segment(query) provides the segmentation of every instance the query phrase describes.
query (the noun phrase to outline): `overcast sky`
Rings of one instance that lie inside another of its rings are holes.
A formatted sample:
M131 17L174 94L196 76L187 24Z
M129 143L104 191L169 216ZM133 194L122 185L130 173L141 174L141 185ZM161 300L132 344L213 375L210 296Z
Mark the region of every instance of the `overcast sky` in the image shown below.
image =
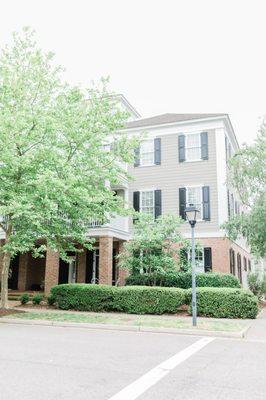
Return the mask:
M265 88L266 84L265 21L265 0L241 1L233 0L62 0L2 0L0 15L0 46L10 41L11 31L19 30L26 25L35 29L42 48L56 52L56 61L66 68L66 77L68 81L88 86L92 80L96 80L103 76L110 76L112 89L119 93L123 93L132 104L144 117L168 112L177 113L190 112L222 112L229 113L239 141L251 143L256 135L260 117L266 114Z

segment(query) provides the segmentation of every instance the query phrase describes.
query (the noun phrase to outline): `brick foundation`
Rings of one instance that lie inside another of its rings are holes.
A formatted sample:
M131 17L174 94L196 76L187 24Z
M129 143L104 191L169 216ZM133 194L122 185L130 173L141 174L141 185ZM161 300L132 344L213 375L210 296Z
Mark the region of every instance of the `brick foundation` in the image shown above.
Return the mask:
M53 251L49 248L47 248L46 256L45 275L45 295L49 295L50 291L50 289L54 286L58 284L59 270L59 253Z
M112 277L113 255L113 238L111 237L100 237L99 242L99 283L102 284L112 285Z

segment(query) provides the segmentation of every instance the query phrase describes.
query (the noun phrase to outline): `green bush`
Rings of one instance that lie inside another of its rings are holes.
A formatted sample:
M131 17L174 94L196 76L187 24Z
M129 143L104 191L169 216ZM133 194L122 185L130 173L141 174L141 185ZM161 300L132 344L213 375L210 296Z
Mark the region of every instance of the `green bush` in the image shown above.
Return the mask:
M30 298L29 294L25 293L21 295L19 299L21 303L22 304L27 304L29 302Z
M266 293L266 275L264 275L261 277L257 270L256 272L250 272L248 275L248 285L253 294L257 296L260 301Z
M249 290L233 288L215 288L204 287L200 288L197 288L197 311L198 315L202 316L220 318L256 318L259 310L257 297ZM190 303L190 313L191 311L191 288L187 292L186 300L189 305Z
M54 305L56 300L54 295L49 295L47 298L47 304L51 306Z
M43 299L43 295L41 294L37 294L33 296L32 300L33 304L38 305L40 304Z
M185 303L185 291L175 288L145 287L116 287L100 285L80 284L66 284L52 287L51 294L59 308L64 309L73 309L81 311L118 311L130 313L142 314L147 313L152 314L175 313L180 306Z
M179 307L185 303L185 293L182 289L174 288L168 288L140 286L129 286L118 288L114 291L113 306L114 310L128 313L143 314L153 314L176 313Z
M164 275L159 275L155 276L150 274L138 274L129 276L126 280L126 285L153 286L155 281L156 286L171 287L175 287L180 288L187 289L191 288L192 284L192 277L191 272L170 272ZM212 273L198 273L196 277L196 283L198 287L227 287L240 288L240 283L238 279L234 276L230 274Z
M113 292L114 288L111 286L100 285L86 284L64 284L53 287L51 290L51 294L54 298L57 305L60 309L72 309L82 311L95 311L95 312L112 310Z

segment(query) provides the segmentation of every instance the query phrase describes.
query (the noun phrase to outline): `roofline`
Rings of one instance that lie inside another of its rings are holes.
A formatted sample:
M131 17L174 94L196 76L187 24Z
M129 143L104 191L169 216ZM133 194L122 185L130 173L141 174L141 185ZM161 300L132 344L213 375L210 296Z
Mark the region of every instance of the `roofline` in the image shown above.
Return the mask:
M123 94L117 94L117 96L132 113L136 118L141 118L141 115L132 105L126 98Z
M169 123L164 123L156 124L145 126L141 126L129 128L124 128L120 131L134 131L143 130L160 127L166 126L169 127L177 125L182 125L196 123L200 122L209 121L224 120L226 123L228 129L232 132L235 143L238 149L240 147L233 128L230 118L228 114L224 114L224 115L213 117L202 118L178 121Z

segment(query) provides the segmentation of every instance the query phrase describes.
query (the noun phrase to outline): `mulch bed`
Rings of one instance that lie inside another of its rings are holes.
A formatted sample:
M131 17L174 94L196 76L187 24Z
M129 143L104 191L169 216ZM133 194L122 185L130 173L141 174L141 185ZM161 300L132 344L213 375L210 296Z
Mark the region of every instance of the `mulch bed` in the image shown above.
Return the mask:
M16 308L20 308L20 307L24 308L37 309L48 309L46 310L56 309L54 308L56 307L45 304L34 304L30 302L31 303L24 304L20 304L16 306Z
M14 309L0 309L0 317L7 316L13 314L19 313L23 313L26 311Z

